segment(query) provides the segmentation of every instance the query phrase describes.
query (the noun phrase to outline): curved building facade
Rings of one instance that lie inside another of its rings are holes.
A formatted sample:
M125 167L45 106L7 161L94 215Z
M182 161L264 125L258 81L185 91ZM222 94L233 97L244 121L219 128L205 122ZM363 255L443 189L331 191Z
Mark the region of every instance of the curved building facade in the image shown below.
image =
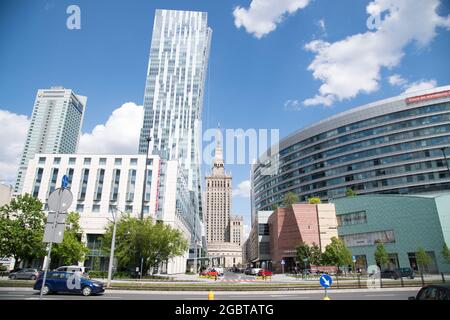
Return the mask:
M269 210L276 204L281 204L285 193L290 191L296 193L302 202L315 195L325 200L344 196L350 187L358 194L379 193L406 194L450 190L450 172L444 156L450 157L450 85L387 99L349 110L326 119L304 129L297 131L280 141L277 153L272 156L272 161L278 163L277 168L270 176L263 172L268 163L261 159L252 168L252 211Z

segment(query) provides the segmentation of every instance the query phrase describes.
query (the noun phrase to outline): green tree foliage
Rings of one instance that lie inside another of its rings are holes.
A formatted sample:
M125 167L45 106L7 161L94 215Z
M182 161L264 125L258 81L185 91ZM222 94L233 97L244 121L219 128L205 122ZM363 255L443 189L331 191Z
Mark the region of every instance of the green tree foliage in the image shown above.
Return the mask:
M423 247L419 247L417 250L416 255L416 260L421 269L422 273L425 269L425 267L431 263L431 259L429 255L428 255Z
M298 195L292 192L288 192L284 195L284 199L283 203L285 207L290 206L299 202L299 200Z
M380 268L384 265L386 265L389 261L389 256L382 242L377 242L377 245L376 250L374 254L375 260L378 265Z
M308 199L308 203L311 204L319 204L321 203L321 199L318 197L312 197Z
M10 203L5 205L0 208L0 256L11 256L15 259L16 264L23 260L27 261L45 256L45 244L42 242L45 223L45 215L42 209L43 205L39 200L34 198L28 194L24 194L12 199Z
M69 265L75 263L79 261L84 261L85 257L89 252L89 249L82 243L81 238L82 231L79 222L79 214L76 212L68 213L66 220L66 228L64 233L64 237L62 243L57 244L53 244L52 251L52 261L61 260L63 264Z
M279 205L277 204L273 204L272 207L273 212L274 211L278 209L279 207Z
M307 244L303 243L296 247L296 251L297 259L300 263L302 266L304 263L304 258L308 259L308 263L312 265L321 265L322 263L322 253L319 246L315 243L314 243L310 246Z
M140 265L139 258L143 258L143 274L146 274L149 268L157 266L161 262L167 261L172 258L183 254L188 248L188 243L184 238L181 232L163 223L154 223L150 217L142 220L131 217L129 214L124 216L117 222L116 237L115 257L118 261L120 270L126 268L132 265ZM109 223L105 233L102 238L102 243L103 249L108 253L110 249L113 229L113 224Z
M448 244L444 243L443 250L442 249L442 254L446 261L446 262L450 264L450 250L447 245Z
M331 238L331 243L326 246L323 255L323 262L326 264L337 266L339 270L340 266L348 265L352 264L352 255L350 251L341 239L334 237Z
M346 196L348 197L352 197L356 196L356 194L354 190L350 188L349 187L346 191Z

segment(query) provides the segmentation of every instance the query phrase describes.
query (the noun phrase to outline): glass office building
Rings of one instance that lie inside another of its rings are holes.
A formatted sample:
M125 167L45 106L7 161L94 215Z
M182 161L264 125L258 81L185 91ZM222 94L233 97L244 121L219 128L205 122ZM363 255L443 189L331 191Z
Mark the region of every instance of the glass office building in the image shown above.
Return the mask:
M29 160L34 158L35 154L42 153L52 154L61 153L65 154L72 153L76 153L80 136L84 113L86 107L87 97L75 94L72 90L59 87L52 87L52 88L38 90L22 155L20 162L17 179L14 188L14 193L17 194L21 193L26 172Z
M448 158L450 154L450 86L445 86L383 100L343 112L304 129L297 131L280 141L278 153L272 157L279 165L275 173L265 176L263 168L268 165L262 159L252 167L252 194L253 212L260 210L270 210L274 204L281 204L286 193L290 191L296 193L302 202L315 195L325 200L345 196L347 190L351 189L358 194L379 193L406 194L450 190L450 174Z
M178 160L186 179L194 208L192 225L197 241L201 241L202 226L201 181L200 171L201 121L204 89L209 53L212 30L207 26L207 12L202 12L167 10L161 10L157 9L155 15L144 98L144 118L140 136L139 153L146 153L148 149L147 138L151 138L149 146L149 153L160 156L163 161L161 176L165 174L165 168L164 161L173 160ZM157 217L161 218L164 209L161 205L158 210Z

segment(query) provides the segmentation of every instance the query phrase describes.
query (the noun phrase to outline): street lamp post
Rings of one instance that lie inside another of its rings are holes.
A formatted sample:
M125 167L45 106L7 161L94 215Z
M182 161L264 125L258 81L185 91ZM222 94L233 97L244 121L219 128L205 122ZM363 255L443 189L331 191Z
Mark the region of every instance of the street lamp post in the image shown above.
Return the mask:
M441 150L443 154L446 165L449 172L450 174L450 167L446 156L445 149L447 148L443 147L442 146Z
M116 215L112 211L113 222L114 222L112 239L111 243L110 256L109 264L108 273L107 287L109 288L111 284L112 272L114 256L115 246L116 230L117 222ZM121 211L116 208L113 211L118 211L122 213Z

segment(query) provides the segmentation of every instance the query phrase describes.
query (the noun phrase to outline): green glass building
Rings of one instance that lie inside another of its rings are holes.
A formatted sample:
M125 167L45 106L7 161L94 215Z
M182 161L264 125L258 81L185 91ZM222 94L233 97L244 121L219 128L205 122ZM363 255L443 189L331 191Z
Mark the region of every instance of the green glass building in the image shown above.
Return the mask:
M423 267L424 272L435 273L442 272L446 273L450 272L450 264L444 259L443 252L444 242L450 247L450 192L431 195L390 195L376 194L342 198L331 200L335 205L338 224L338 234L344 241L356 259L355 267L363 269L376 264L374 254L378 242L383 242L391 262L382 269L410 267L417 271L419 268L416 257L419 248L423 248L431 259L431 263Z

